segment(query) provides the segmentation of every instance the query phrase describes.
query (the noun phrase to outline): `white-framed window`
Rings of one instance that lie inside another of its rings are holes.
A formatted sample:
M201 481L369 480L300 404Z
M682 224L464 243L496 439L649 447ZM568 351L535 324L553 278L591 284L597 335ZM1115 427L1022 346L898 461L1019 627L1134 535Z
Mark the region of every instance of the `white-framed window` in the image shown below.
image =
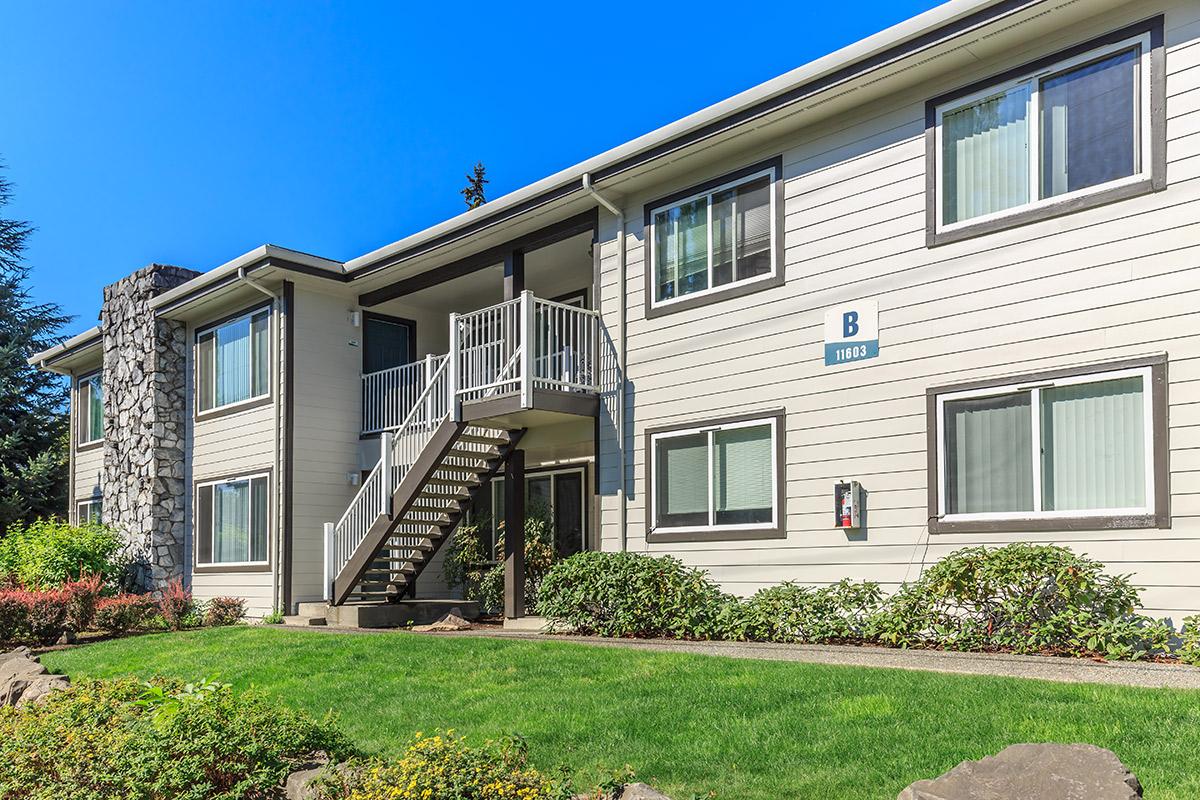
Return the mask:
M196 563L202 566L235 566L264 565L268 564L269 496L269 477L266 473L198 483L196 492L195 531Z
M230 407L269 396L270 392L271 308L265 306L197 332L196 369L196 401L199 414Z
M102 520L102 499L98 497L94 497L77 503L77 524L81 525L90 524L101 524Z
M781 267L777 262L776 231L775 182L780 179L779 170L772 166L703 191L650 209L647 215L650 265L652 308L666 307L685 298L715 293L735 285L760 282L773 278Z
M943 393L936 396L938 517L944 523L983 521L1056 519L1090 517L1138 518L1155 514L1155 452L1165 444L1155 441L1153 369L1148 366Z
M936 231L949 232L1146 180L1151 177L1151 35L1147 32L1099 47L936 106L934 121L937 194Z
M778 506L779 469L777 439L780 434L778 416L666 431L650 434L651 504L652 529L656 531L685 533L689 532L755 530L777 528L782 511Z
M77 418L78 422L77 439L78 444L83 445L93 444L102 440L104 435L103 386L100 372L79 378L77 393Z

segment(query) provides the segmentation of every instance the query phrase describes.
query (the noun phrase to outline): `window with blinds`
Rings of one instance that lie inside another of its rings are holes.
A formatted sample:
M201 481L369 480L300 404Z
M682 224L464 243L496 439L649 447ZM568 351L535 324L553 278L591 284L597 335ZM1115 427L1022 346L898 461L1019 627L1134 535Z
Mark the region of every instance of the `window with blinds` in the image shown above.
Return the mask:
M1154 430L1151 368L1147 367L1038 381L1028 386L1003 386L938 395L937 404L939 439L939 513L944 520L970 520L1143 515L1154 514Z
M686 297L701 295L731 286L772 276L778 267L775 263L774 184L778 177L776 169L772 167L735 181L652 210L649 214L653 286L652 306L662 306Z
M270 392L270 308L264 308L200 331L197 335L196 364L196 404L200 414L269 396Z
M976 223L1147 178L1150 171L1148 122L1150 103L1149 61L1150 35L1142 34L1065 59L1018 77L936 106L938 217L939 231Z
M268 519L268 476L264 474L198 484L195 514L196 559L198 565L254 565L267 563Z
M95 374L79 379L77 395L77 442L81 445L94 443L102 440L104 419L102 382L100 372Z
M774 525L777 518L776 420L772 418L698 427L694 429L665 432L652 435L653 528L657 529L692 530L751 529Z

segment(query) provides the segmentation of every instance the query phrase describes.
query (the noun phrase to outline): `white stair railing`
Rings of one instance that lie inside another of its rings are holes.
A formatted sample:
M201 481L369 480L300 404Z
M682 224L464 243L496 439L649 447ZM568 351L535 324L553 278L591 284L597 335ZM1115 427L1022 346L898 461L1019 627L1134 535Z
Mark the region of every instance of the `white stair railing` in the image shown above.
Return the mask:
M414 399L408 414L394 435L385 431L381 436L381 457L340 519L331 530L327 528L330 582L349 561L381 514L389 513L392 496L438 427L451 413L452 390L450 382L449 359L438 357L439 364L427 382L424 391Z
M430 354L423 359L404 365L362 375L362 434L375 434L387 430L396 430L407 416L417 398L424 393L430 379L446 356L435 356Z

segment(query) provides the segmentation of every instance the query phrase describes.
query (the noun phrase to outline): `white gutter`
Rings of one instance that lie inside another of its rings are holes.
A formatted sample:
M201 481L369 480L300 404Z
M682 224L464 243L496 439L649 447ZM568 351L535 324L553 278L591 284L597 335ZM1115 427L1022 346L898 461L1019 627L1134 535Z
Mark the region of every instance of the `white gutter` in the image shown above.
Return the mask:
M286 435L283 422L284 390L283 369L292 367L284 364L285 349L283 340L284 328L279 314L272 314L278 334L274 337L277 345L275 362L279 367L274 370L275 392L275 418L276 444L274 451L275 508L276 528L274 562L277 566L272 583L273 601L272 610L281 609L284 563L284 533L286 522L282 513L284 506L283 499L285 495L283 463L285 458L283 451L286 447ZM244 267L238 267L236 273L239 281L272 298L274 308L282 308L282 301L280 295L249 278ZM283 609L285 614L290 613L290 609Z
M582 174L582 186L596 201L616 217L617 224L618 268L618 362L619 388L617 410L618 449L620 456L620 479L618 488L620 547L622 552L627 550L627 523L626 468L627 464L625 423L626 415L626 330L627 308L626 285L626 241L625 218L623 210L598 192L593 186L590 172Z

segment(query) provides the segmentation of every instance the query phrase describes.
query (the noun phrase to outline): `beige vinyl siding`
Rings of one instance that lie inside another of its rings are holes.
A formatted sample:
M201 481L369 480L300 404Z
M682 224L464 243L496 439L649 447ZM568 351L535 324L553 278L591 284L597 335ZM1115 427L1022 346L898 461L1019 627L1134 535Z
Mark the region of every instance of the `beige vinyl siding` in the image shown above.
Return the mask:
M76 507L79 502L97 497L101 494L103 471L103 447L95 447L79 450L77 444L73 442L71 446L75 447L73 469L73 489L72 506L69 511L73 518L76 513Z
M625 290L628 304L628 548L637 551L673 554L710 571L727 589L743 595L787 579L822 585L846 577L877 580L891 588L918 575L923 566L962 546L1024 541L1065 543L1135 577L1148 611L1175 617L1200 609L1200 370L1200 136L1200 9L1194 3L1140 4L1044 38L1031 37L1025 50L975 65L794 135L689 176L693 183L783 152L785 184L785 285L768 291L646 321L641 204L687 185L675 182L626 199L628 280L618 287L613 218L601 217L601 306L608 329L616 331L617 292ZM1166 11L1168 190L932 249L925 247L924 104L927 98L1160 12ZM925 391L930 386L1163 352L1168 354L1172 528L1061 533L927 534ZM645 428L781 407L786 408L786 540L649 544L644 540ZM859 364L828 368L823 365L822 324L826 308L865 297L879 300L880 357ZM601 425L603 547L620 547L616 491L619 480L615 432L608 418ZM867 491L869 530L855 535L831 528L833 482L858 479ZM615 417L615 398L609 397L605 414Z
M271 570L277 569L276 544L280 531L279 474L276 470L276 408L274 402L223 415L196 420L194 385L195 331L203 324L189 326L188 388L187 411L189 422L188 453L187 544L185 553L193 596L202 601L219 596L241 597L246 601L248 615L256 618L271 612L275 606L273 571L219 571L208 568L195 570L194 504L196 483L216 478L232 477L270 471L268 552L271 560ZM278 369L277 349L279 316L276 309L272 316L272 369ZM276 397L273 371L272 378L272 397Z
M358 474L361 421L360 388L362 349L350 345L351 340L361 340L362 330L351 325L352 298L318 292L304 286L296 286L294 434L292 560L292 596L294 602L321 600L323 593L323 527L326 522L337 522L359 489L350 483L347 476Z

